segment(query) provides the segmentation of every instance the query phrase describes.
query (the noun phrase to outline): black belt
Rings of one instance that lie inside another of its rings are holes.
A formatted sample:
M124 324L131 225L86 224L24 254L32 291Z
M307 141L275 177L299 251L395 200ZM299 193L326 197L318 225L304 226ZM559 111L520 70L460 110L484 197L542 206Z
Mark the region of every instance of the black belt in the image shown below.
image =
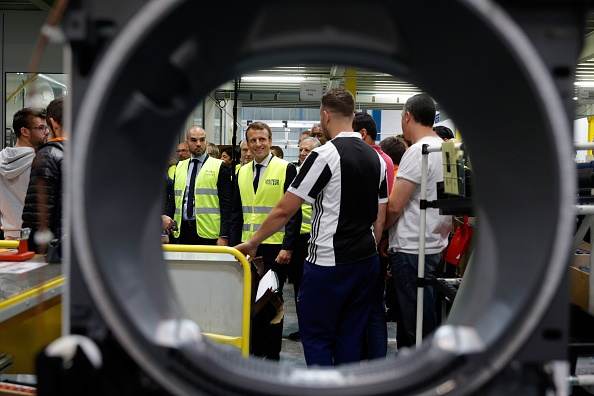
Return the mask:
M182 224L194 228L196 227L196 220L182 220Z

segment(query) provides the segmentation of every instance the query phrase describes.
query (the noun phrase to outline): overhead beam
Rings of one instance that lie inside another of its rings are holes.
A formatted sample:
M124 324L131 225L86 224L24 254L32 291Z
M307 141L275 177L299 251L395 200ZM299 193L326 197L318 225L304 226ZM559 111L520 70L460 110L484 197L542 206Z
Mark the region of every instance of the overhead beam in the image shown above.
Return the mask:
M335 65L331 67L329 79L328 90L333 88L337 88L340 87L342 79L344 78L345 67L343 66L339 66Z
M35 5L43 11L48 11L52 8L49 4L42 0L29 0L31 4Z
M578 59L578 64L581 63L585 62L593 58L594 56L594 32L591 32L585 36L582 51Z

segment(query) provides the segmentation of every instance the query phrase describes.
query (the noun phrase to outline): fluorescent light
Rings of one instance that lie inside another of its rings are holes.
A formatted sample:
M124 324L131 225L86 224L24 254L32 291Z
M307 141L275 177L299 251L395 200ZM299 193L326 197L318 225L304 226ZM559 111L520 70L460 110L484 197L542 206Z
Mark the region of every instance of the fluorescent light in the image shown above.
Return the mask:
M245 76L240 78L242 81L257 82L269 82L274 83L272 82L281 83L297 83L306 80L306 77L298 76Z
M282 121L274 120L257 120L265 123L272 128L287 128L308 129L312 127L320 122L319 120L311 120L305 121L301 120L297 121L288 121L286 126ZM247 120L242 120L241 125L247 128Z
M575 82L574 85L578 86L587 87L594 87L594 81L577 81L579 82Z
M403 98L403 97L408 99L414 95L414 93L407 93L404 92L400 93L378 93L370 94L377 97L390 98L394 98L394 99L398 97Z

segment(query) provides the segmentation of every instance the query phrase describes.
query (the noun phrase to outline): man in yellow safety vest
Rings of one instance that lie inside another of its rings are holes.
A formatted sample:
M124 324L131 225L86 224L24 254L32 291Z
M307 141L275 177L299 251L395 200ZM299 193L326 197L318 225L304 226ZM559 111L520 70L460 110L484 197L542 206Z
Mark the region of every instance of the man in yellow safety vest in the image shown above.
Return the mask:
M272 209L281 199L296 175L297 171L295 165L273 155L270 150L272 142L272 131L266 123L254 122L247 127L246 134L247 144L254 158L252 162L241 167L238 173L233 200L231 245L247 240L257 231ZM300 231L301 221L301 211L298 211L284 228L273 234L262 243L257 251L256 256L262 256L266 271L273 270L277 275L279 282L278 290L281 297L288 265ZM279 361L281 347L283 322L271 324L271 320L277 316L277 309L271 304L267 304L252 320L251 355Z
M208 143L205 130L197 126L192 126L187 133L187 143L190 151L191 157L178 163L175 172L173 186L174 191L170 199L175 202L167 205L168 211L175 210L166 214L175 220L179 229L173 234L179 244L228 246L228 242L231 213L231 199L233 191L228 166L224 161L209 156L206 151Z

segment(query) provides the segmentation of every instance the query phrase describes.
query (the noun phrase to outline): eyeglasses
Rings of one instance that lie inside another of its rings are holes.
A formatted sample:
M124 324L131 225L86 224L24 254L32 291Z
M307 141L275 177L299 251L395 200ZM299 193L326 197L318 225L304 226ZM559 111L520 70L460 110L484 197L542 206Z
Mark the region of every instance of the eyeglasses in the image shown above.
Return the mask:
M50 128L46 125L43 125L35 127L30 127L26 129L32 129L39 130L43 132L47 131Z
M181 153L188 152L190 151L186 149L182 149L180 150L176 150L176 153Z

